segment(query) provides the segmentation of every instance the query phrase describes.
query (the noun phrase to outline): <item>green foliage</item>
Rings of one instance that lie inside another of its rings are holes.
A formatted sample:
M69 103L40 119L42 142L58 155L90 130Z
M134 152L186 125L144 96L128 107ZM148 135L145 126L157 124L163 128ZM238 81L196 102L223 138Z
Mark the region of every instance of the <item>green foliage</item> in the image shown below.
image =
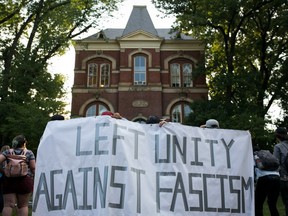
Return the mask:
M99 18L104 14L116 9L116 3L122 0L113 0L109 1L103 0L98 1L92 0L9 0L5 1L0 1L0 81L0 141L1 145L9 143L14 136L20 133L24 133L29 141L31 148L36 150L37 146L46 124L51 115L58 113L64 114L66 90L64 88L65 79L62 75L58 74L51 75L47 70L48 61L54 56L63 54L70 44L72 39L87 31L89 28L97 26Z
M189 121L202 124L209 118L217 118L221 123L222 127L227 128L249 130L255 143L272 146L273 142L273 135L267 126L269 124L281 125L285 120L276 118L272 123L268 112L272 105L278 103L284 114L288 114L288 96L286 92L288 85L287 62L288 43L287 12L288 6L286 0L265 1L259 0L253 1L223 0L192 0L153 0L154 4L168 13L175 14L177 18L174 28L202 40L206 43L205 67L201 72L206 74L208 82L210 101L192 104L194 114Z

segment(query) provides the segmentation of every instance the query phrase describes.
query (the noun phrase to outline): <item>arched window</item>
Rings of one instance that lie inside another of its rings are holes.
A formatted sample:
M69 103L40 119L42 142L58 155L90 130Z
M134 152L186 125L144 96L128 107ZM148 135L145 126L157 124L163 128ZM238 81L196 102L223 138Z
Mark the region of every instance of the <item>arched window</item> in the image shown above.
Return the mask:
M171 114L171 120L172 122L176 122L183 123L185 118L187 118L191 112L193 112L188 103L178 103L172 107Z
M93 116L97 116L102 114L100 113L104 113L102 112L109 110L107 106L105 104L99 103L95 103L97 104L93 104L88 107L86 111L86 117Z
M170 71L171 87L191 87L193 86L192 77L192 64L187 62L185 59L181 59L179 60L174 60L170 65Z
M146 75L147 65L146 67L147 62L146 57L142 55L138 55L134 57L134 85L146 85Z
M133 122L137 122L141 124L146 124L146 120L143 118L136 118L138 119L134 119Z
M87 86L90 87L106 87L110 85L110 79L111 63L108 63L107 60L103 59L94 59L93 62L88 64L88 69Z

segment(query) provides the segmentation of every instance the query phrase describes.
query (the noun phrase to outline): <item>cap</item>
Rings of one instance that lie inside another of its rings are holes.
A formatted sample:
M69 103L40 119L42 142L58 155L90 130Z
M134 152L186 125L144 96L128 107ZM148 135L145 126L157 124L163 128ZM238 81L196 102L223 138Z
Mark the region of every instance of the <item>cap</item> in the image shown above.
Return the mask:
M101 115L103 116L104 115L113 116L114 115L113 112L109 111L104 111L104 113L103 111Z
M219 122L217 120L213 119L210 119L206 121L205 128L219 128Z

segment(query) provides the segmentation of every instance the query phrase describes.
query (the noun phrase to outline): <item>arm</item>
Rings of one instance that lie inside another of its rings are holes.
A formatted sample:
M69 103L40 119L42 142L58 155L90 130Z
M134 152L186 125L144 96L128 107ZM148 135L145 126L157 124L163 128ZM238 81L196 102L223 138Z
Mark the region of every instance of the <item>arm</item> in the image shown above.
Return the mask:
M167 123L165 120L163 120L159 122L159 127L163 127L162 126Z
M35 175L35 172L36 162L33 158L33 160L30 160L29 163L29 167L31 171L32 174Z
M2 154L0 154L0 163L4 162L6 159L6 157Z
M112 115L113 118L118 119L122 119L122 115L121 117L120 113L116 112Z
M278 159L280 163L281 158L280 157L280 148L276 145L274 146L273 155L278 158Z

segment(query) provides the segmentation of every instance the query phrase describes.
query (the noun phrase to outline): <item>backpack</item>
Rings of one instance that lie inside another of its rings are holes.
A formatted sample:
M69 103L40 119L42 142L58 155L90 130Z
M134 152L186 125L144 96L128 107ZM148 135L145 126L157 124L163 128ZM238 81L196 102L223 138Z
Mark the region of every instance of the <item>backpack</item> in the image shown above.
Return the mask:
M273 155L269 150L259 150L254 152L255 156L255 160L257 168L262 169L260 170L274 171L278 169L280 164L278 158Z
M14 149L11 149L9 150L10 154L6 156L7 158L7 163L4 168L4 173L6 177L17 177L26 176L28 173L28 165L26 161L26 149L24 149L20 155L16 155L14 151Z

